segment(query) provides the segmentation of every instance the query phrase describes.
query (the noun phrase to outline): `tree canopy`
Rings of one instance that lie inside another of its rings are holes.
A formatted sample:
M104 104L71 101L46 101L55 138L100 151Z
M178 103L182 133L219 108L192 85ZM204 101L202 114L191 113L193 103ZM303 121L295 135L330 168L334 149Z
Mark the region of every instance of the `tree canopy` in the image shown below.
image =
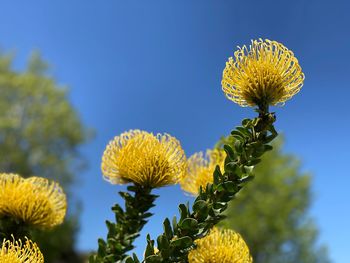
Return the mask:
M68 88L58 85L56 80L50 75L48 65L43 61L38 53L33 53L25 69L21 71L13 70L13 56L8 54L0 54L0 157L0 171L4 173L17 173L25 177L36 175L59 181L70 197L69 189L75 179L76 174L84 163L79 151L79 146L86 142L88 133L87 129L82 123L78 114L68 99ZM76 220L78 215L77 209L71 202L70 211L65 224L57 228L51 233L39 233L35 235L39 244L43 249L46 262L58 262L64 258L64 262L78 262L74 248L74 240L78 227Z

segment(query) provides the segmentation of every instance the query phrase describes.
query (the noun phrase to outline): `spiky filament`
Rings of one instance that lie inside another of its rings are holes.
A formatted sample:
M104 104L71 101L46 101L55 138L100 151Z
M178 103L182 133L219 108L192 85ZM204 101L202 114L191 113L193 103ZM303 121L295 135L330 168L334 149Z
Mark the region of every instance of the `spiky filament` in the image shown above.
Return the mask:
M279 42L259 39L260 40L253 40L249 48L246 45L234 52L234 57L230 57L223 72L222 84L222 88L227 98L242 106L254 106L265 107L268 105L282 104L299 92L303 84L305 77L299 64L297 59L291 51Z
M24 242L20 240L15 240L13 237L13 240L4 240L1 247L0 256L0 263L44 263L44 258L37 245L33 242L27 238L26 238Z

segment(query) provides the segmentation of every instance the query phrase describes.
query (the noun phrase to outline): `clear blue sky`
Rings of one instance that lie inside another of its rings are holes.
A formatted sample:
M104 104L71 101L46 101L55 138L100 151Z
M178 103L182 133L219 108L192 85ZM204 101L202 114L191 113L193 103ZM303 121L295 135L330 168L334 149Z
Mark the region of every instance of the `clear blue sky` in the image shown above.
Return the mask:
M113 186L102 180L99 167L101 155L107 142L116 135L126 130L137 128L155 132L168 132L179 139L188 155L212 146L221 135L226 134L245 116L253 116L252 109L241 108L224 98L220 88L221 75L226 60L238 45L248 44L251 39L262 37L280 41L295 52L306 75L305 85L301 92L284 107L276 109L278 117L277 129L286 135L286 151L299 155L303 161L303 169L314 172L313 188L315 196L311 212L321 229L321 240L329 245L331 257L338 263L347 263L349 246L350 198L349 189L350 179L348 166L350 143L347 136L350 129L349 105L350 47L350 5L345 1L296 0L292 1L181 1L120 1L116 0L92 1L29 1L1 0L0 5L0 45L5 51L13 50L17 52L16 66L22 67L32 49L39 49L47 61L53 65L53 72L59 82L71 86L70 99L79 112L85 124L96 129L97 138L82 149L90 164L88 171L79 175L81 182L77 187L76 193L83 201L84 208L78 246L82 250L95 249L97 236L105 236L104 219L113 217L109 207L119 199L116 194L122 187ZM187 199L177 187L169 187L158 191L161 195L154 210L156 214L143 232L152 232L154 238L160 231L163 217L177 214L177 204ZM137 243L142 251L145 242L143 237Z

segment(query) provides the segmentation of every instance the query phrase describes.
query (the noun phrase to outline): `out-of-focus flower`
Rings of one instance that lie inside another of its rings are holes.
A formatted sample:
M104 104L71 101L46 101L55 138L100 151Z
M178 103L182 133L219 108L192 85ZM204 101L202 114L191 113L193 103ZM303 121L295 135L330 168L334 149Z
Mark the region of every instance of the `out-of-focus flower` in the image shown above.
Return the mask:
M234 53L234 58L230 57L223 72L222 84L222 88L228 98L242 106L258 106L262 107L270 105L282 104L293 96L298 93L302 86L305 78L297 59L292 52L283 45L275 41L265 40L260 39L258 40L253 40L248 49L245 45Z
M187 192L193 195L198 195L199 189L201 185L204 189L208 183L213 183L213 173L217 165L223 167L226 155L224 150L215 149L213 150L208 150L204 156L203 152L199 152L192 155L188 160L187 173L183 179L180 183L182 189Z
M190 263L251 263L253 262L249 252L249 248L247 246L245 242L240 235L236 233L232 230L220 230L214 227L209 234L203 238L195 241L197 248L189 252L188 258Z
M15 174L4 174L0 174L0 217L10 217L23 222L26 224L42 228L50 228L60 224L63 222L66 212L66 197L62 189L59 184L40 177L32 177L25 179Z
M114 184L125 184L131 182L144 186L153 188L178 183L182 178L184 174L186 165L186 158L183 150L178 140L167 134L160 134L154 135L145 131L135 130L130 130L114 138L107 146L103 154L101 168L105 179Z
M0 253L0 263L44 263L44 258L38 247L35 243L30 240L26 238L23 244L21 240L15 241L13 238L13 241L7 240L3 241Z

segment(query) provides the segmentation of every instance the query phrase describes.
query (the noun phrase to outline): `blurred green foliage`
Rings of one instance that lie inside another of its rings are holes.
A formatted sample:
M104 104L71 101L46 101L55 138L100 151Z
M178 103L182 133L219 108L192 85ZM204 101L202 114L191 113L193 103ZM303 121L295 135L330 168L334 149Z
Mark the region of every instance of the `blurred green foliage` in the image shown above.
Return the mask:
M311 188L311 175L300 171L300 163L295 156L286 154L282 152L282 140L280 140L273 145L275 149L262 157L262 162L255 169L255 178L251 184L244 188L230 204L226 214L228 218L224 220L221 226L233 229L241 234L247 243L249 247L255 263L327 263L331 262L328 256L326 246L319 246L318 237L318 230L316 225L308 213L309 208L312 201ZM218 144L222 144L225 140Z
M36 175L59 181L71 201L73 196L70 192L70 187L74 181L76 174L84 167L85 163L79 152L78 147L87 141L89 133L82 123L77 113L68 100L67 89L58 85L56 81L49 73L47 64L43 61L38 53L33 53L25 70L21 71L13 70L13 56L8 54L0 54L0 157L0 172L17 173L25 177ZM78 230L78 201L71 202L69 204L69 213L64 224L49 232L33 232L33 238L39 245L45 257L45 262L79 262L78 256L74 248L75 236Z

